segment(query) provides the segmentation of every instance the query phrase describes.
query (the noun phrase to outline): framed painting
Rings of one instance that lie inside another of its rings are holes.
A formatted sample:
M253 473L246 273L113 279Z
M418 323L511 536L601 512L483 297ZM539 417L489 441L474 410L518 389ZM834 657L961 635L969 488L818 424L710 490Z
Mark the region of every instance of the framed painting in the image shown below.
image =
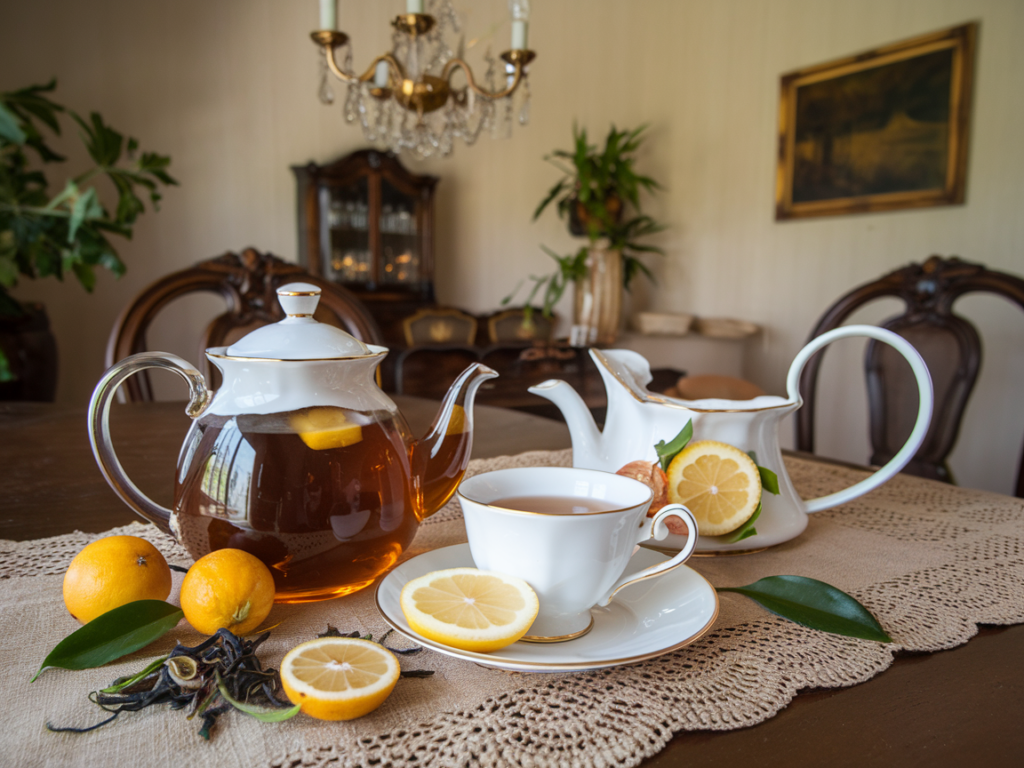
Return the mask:
M970 23L786 74L781 79L779 155L776 184L776 219L845 214L963 203L964 199L974 52L978 24Z

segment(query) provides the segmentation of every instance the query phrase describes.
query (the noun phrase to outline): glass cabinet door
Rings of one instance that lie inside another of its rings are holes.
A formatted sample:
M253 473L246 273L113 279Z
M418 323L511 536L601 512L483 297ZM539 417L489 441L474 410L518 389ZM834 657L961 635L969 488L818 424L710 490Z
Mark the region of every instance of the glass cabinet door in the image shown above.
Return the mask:
M382 260L381 282L390 285L418 285L428 278L423 273L423 255L421 251L421 233L415 196L402 193L385 178L381 182L381 209L379 224Z
M368 179L364 176L345 186L320 187L320 210L326 213L322 221L322 234L321 252L323 260L322 269L323 274L338 282L361 285L372 285L376 280L371 245L371 219L368 201Z

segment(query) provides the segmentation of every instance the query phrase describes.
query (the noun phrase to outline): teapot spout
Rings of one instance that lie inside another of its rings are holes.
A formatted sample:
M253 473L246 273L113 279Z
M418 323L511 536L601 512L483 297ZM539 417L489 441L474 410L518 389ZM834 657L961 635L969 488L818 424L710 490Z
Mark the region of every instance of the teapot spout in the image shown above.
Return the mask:
M450 499L462 478L471 456L473 428L473 406L478 389L483 382L498 376L495 370L475 362L459 375L446 394L439 411L426 435L414 443L411 454L413 475L417 485L415 512L418 519L422 520L440 509Z
M591 467L599 453L603 437L582 397L565 381L551 379L529 388L528 392L548 399L558 407L569 428L573 448L574 466Z

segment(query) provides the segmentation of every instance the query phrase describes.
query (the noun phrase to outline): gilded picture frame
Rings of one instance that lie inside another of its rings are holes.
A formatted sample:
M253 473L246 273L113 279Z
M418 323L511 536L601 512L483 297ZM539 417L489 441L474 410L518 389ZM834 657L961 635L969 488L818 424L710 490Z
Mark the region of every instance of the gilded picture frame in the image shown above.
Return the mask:
M964 203L965 195L974 55L978 23L969 23L782 75L781 83L776 201L776 220L882 211Z

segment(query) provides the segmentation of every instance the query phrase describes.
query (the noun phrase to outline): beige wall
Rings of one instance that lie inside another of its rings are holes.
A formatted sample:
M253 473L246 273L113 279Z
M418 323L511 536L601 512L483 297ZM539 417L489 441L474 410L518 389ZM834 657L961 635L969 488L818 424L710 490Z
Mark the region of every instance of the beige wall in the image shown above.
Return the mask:
M1024 123L1024 3L1011 0L535 0L530 42L540 55L534 67L532 124L508 141L481 140L475 148L457 147L454 158L411 165L439 176L438 290L440 300L475 310L491 309L523 276L548 269L539 243L567 250L573 243L553 215L533 225L529 214L556 174L539 159L552 148L568 145L574 119L601 134L609 125L653 124L642 165L667 188L649 209L672 227L660 240L669 255L653 264L660 284L640 296L650 308L742 317L764 325L764 335L750 343L747 375L770 390L781 391L789 362L823 308L851 286L930 253L955 254L1002 269L1024 272L1024 142L1019 141ZM99 375L105 338L119 307L152 279L205 257L250 244L294 259L296 239L292 164L329 160L364 145L358 131L343 124L340 105L326 108L317 101L317 55L307 36L318 20L314 0L98 0L5 3L0 20L0 89L59 77L61 99L78 110L97 109L116 126L175 158L171 169L183 186L168 193L161 214L142 218L134 240L121 248L130 272L119 282L104 275L94 297L74 285L23 284L17 296L46 300L62 347L61 401L83 403ZM785 71L969 20L981 20L967 204L959 207L775 223L772 203L778 76ZM987 346L984 370L952 465L963 483L1008 492L1024 429L1024 411L1016 398L1024 372L1024 316L1000 302L969 299L962 307L979 325ZM819 433L820 451L860 462L868 455L858 346L852 341L825 365L826 402ZM363 62L386 46L387 19L402 3L339 1L339 20L355 39L356 62ZM468 38L484 35L499 21L495 49L503 48L508 35L504 0L458 0L467 15ZM158 328L154 344L195 357L189 342L200 322L185 316ZM893 308L861 317L876 322Z

